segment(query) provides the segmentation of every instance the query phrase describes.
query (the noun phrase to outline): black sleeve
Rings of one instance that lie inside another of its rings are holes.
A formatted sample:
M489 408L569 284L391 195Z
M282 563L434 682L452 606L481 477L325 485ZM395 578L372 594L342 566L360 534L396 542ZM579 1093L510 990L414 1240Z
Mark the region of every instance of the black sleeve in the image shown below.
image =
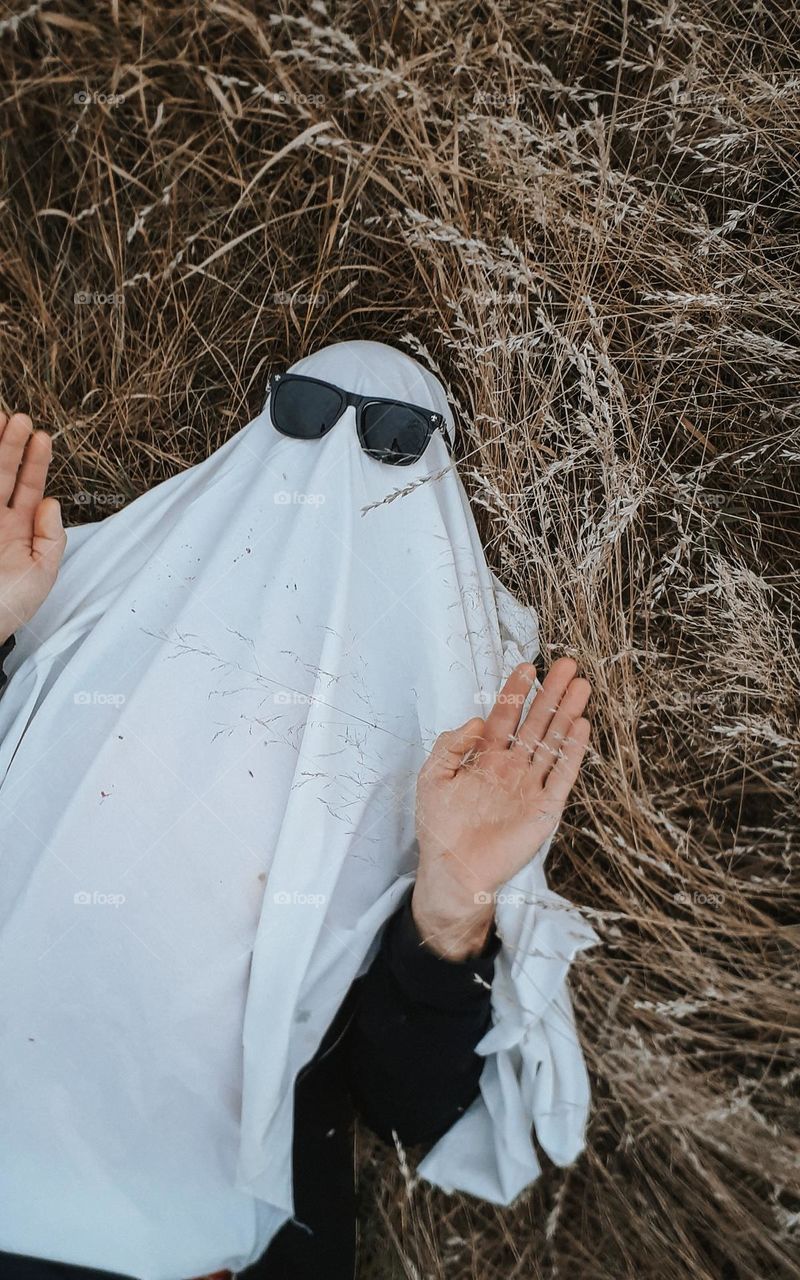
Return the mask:
M366 974L359 980L355 1014L348 1028L345 1050L349 1087L356 1111L376 1135L391 1144L393 1129L403 1145L432 1144L450 1128L478 1094L480 1076L485 1059L473 1051L491 1024L491 988L495 956L502 943L493 928L482 954L462 961L449 961L424 945L411 913L411 888L397 912L387 922L377 954Z
M5 687L8 678L3 669L3 665L5 660L10 654L15 644L15 638L13 634L0 646L0 694Z

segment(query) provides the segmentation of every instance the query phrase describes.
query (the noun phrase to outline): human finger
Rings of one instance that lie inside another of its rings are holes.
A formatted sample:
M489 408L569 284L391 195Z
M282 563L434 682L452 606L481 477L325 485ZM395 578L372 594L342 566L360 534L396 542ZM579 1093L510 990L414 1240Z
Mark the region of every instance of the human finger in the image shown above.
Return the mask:
M517 666L505 681L489 714L486 719L483 737L487 746L508 748L517 730L523 706L536 677L536 669L532 664L524 663Z
M532 756L539 744L544 738L551 721L566 690L577 672L577 665L572 658L564 657L556 660L547 673L541 687L537 692L530 709L516 733L515 746Z

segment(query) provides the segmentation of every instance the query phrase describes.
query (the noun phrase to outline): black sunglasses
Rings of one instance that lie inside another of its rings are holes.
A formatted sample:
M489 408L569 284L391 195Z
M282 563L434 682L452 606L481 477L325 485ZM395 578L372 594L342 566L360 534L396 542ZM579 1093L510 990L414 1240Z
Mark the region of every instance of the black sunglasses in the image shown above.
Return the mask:
M272 424L281 433L296 439L319 439L331 429L349 406L355 407L358 438L363 450L372 458L393 465L410 465L421 457L435 429L444 429L444 418L433 411L399 401L359 395L319 380L301 375L275 374L269 381L269 405ZM445 443L449 446L446 430L442 430Z

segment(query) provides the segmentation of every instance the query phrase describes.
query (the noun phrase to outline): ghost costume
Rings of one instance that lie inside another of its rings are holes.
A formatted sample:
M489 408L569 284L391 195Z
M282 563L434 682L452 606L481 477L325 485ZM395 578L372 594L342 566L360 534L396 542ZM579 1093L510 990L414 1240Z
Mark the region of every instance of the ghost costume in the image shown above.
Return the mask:
M415 464L397 469L373 460L359 448L352 407L322 440L293 440L276 433L266 408L215 453L102 521L72 529L57 584L29 626L17 633L0 710L0 1248L157 1280L173 1280L254 1262L292 1212L293 1083L318 1048L351 985L373 959L382 930L413 882L416 862L413 798L416 776L438 734L490 709L505 674L538 651L536 617L490 573L461 482L439 432ZM566 983L570 961L597 937L576 909L546 887L546 846L498 896L491 1027L477 1048L485 1059L478 1097L421 1161L418 1172L433 1184L507 1205L540 1173L530 1131L556 1164L569 1164L583 1147L590 1092ZM452 417L440 382L412 358L376 342L346 342L324 348L291 368L360 394L394 397Z

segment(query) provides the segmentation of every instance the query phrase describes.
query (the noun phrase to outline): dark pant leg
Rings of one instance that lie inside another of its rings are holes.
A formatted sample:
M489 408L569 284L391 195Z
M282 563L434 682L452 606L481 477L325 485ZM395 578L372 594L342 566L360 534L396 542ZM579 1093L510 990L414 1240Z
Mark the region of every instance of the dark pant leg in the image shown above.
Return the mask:
M295 1217L281 1228L260 1260L239 1274L239 1280L337 1280L354 1280L356 1252L356 1213L353 1142L353 1116L341 1043L335 1045L327 1054L317 1059L299 1076L295 1086L293 1165Z

